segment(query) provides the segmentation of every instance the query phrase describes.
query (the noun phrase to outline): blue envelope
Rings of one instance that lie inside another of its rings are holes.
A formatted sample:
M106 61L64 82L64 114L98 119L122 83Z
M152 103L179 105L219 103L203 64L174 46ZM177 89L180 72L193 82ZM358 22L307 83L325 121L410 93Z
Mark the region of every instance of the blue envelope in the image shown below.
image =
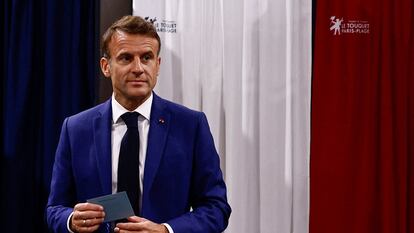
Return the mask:
M94 198L87 200L87 202L97 204L103 206L105 214L104 222L108 222L127 218L135 215L129 200L125 191L114 194L108 195L107 195Z

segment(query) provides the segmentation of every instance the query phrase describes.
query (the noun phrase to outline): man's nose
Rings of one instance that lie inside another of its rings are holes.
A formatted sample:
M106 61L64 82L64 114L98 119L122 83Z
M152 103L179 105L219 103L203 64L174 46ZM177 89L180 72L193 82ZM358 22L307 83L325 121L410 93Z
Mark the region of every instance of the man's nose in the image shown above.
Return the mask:
M138 59L134 59L132 70L132 72L133 72L139 75L140 74L144 72L142 64L139 58Z

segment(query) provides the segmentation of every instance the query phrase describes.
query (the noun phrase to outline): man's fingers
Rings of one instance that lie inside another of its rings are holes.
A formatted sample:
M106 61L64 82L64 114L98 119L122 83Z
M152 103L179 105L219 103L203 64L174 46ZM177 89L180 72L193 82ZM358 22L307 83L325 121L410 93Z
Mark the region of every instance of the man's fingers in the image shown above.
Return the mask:
M75 205L74 210L83 211L91 210L94 211L103 211L103 207L100 205L95 204L91 203L79 203Z
M75 220L84 220L88 219L103 218L105 216L105 212L103 211L74 211L73 218Z
M88 219L80 221L81 226L88 227L98 225L98 226L103 222L104 218L94 218L92 219Z
M145 219L134 216L134 217L127 218L130 222L126 223L119 223L116 225L115 232L125 232L140 231L147 232L157 232L161 233L168 232L167 228L164 225L155 223ZM137 221L141 221L139 222L132 222L130 221L132 220Z
M147 221L148 221L147 219L136 216L130 216L132 217L128 217L128 222L122 223L118 223L116 226L124 230L139 230L143 229L143 228L142 224Z
M99 225L103 222L105 215L105 214L104 210L102 206L90 203L80 203L76 205L75 205L71 221L74 229L79 232L91 232L96 231L99 227Z
M75 227L76 231L81 232L92 232L98 229L101 223L103 222L104 218L95 218L95 219L77 220L73 220L73 222L71 222L75 224Z
M142 222L139 223L135 222L129 222L125 223L120 223L116 224L116 227L123 230L135 231L144 229L142 224L144 223Z
M147 219L136 216L130 216L132 217L128 217L128 221L133 222L140 222L147 221Z

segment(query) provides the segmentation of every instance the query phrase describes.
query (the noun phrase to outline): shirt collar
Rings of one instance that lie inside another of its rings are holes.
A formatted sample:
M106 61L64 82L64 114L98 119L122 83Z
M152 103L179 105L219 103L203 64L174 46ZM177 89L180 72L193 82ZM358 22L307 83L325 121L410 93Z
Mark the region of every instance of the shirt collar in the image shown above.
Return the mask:
M137 112L142 116L149 121L150 119L152 102L153 100L153 95L151 91L151 94L149 98L143 103L134 110L134 112ZM114 96L114 94L112 94L112 115L113 123L118 123L119 120L121 115L127 112L130 112L117 102Z

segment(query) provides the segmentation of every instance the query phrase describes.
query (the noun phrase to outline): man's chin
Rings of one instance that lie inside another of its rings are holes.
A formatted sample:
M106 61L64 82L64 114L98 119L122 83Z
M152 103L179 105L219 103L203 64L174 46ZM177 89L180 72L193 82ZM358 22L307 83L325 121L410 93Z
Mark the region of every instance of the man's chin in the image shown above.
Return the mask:
M151 91L147 91L143 92L144 91L138 91L140 92L136 92L130 93L129 98L132 99L139 101L144 101L151 95Z

